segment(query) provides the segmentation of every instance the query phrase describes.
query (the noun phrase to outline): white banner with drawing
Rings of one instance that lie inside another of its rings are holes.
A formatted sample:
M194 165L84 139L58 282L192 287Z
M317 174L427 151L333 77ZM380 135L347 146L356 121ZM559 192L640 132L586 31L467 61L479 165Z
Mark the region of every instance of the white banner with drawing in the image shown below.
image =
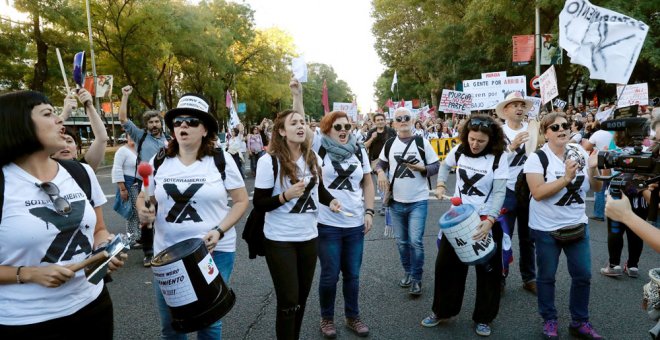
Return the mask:
M470 111L494 109L497 104L505 99L506 95L512 92L520 92L525 96L527 93L527 85L526 76L513 76L509 77L492 79L463 80L463 92L472 95L472 101Z

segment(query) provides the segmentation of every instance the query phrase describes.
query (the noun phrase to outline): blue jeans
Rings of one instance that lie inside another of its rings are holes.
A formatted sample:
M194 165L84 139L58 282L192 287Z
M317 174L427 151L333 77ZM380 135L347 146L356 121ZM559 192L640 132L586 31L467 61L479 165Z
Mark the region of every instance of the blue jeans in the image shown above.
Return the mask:
M188 339L186 334L177 332L171 327L172 317L169 308L164 299L158 283L154 280L153 285L155 292L157 305L160 316L161 330L161 339L182 340ZM213 259L217 266L221 276L227 285L229 281L234 264L235 256L235 252L227 252L213 251L212 255ZM222 339L222 321L219 320L208 327L197 332L197 339Z
M607 182L603 182L603 186L601 191L597 192L595 192L594 197L595 197L593 217L600 218L604 218L605 216L604 212L605 206L606 191L608 190L609 185L609 181L605 181Z
M410 274L413 280L421 281L423 272L424 258L423 237L425 229L428 205L428 200L417 201L419 202L405 203L394 201L391 206L390 211L401 262L405 273Z
M535 247L530 235L530 230L528 225L529 215L529 209L525 209L517 207L517 199L514 191L507 189L505 199L503 206L508 212L500 217L502 229L504 234L502 243L503 247L502 256L503 273L506 278L509 272L509 263L514 260L511 247L513 235L515 229L516 221L518 225L519 251L519 268L523 282L527 282L534 281L536 277L536 268L534 258L534 251Z
M338 278L341 270L343 281L343 292L345 308L345 316L349 318L359 317L358 297L359 291L359 275L362 262L364 241L364 226L348 228L342 228L330 226L319 223L318 228L319 237L318 250L318 255L321 265L321 270L319 286L319 296L321 311L321 317L325 319L333 319Z
M560 245L548 232L532 230L532 236L535 240L536 248L537 272L537 295L539 312L544 320L557 320L557 311L555 307L555 277L559 261L559 257L562 250L564 251L567 259L568 270L571 277L571 283L569 303L569 308L572 320L583 322L589 320L589 313L588 309L590 292L591 266L591 261L589 239L589 230L587 225L586 235L583 239L567 245Z

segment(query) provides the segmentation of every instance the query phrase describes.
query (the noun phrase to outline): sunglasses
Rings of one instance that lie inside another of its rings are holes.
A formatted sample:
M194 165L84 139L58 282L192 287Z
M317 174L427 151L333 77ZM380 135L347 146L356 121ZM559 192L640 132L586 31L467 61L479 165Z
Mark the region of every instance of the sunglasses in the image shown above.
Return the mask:
M398 122L409 122L411 120L411 116L407 115L401 115L403 116L399 116L395 117L395 121Z
M339 132L340 131L343 129L343 130L350 131L352 126L351 125L351 124L337 124L333 125L333 127L335 130Z
M489 129L493 122L489 120L478 118L474 118L470 120L469 125L470 128L475 128L477 129L481 127L488 129Z
M60 196L60 191L58 187L54 183L50 182L45 182L41 184L34 184L46 193L51 199L56 212L60 215L66 215L70 213L72 209L70 203L64 198Z
M173 121L173 126L176 127L180 127L184 121L185 122L186 122L189 127L197 127L201 124L201 120L199 118L193 117L175 117Z
M570 124L568 123L563 123L559 124L553 124L547 127L554 132L558 132L560 128L560 125L563 130L567 130L570 128Z

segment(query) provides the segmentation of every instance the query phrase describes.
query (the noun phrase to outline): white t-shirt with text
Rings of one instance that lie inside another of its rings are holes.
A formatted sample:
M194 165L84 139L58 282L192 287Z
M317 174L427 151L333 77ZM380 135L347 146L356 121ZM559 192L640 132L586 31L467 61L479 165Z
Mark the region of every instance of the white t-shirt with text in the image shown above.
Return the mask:
M506 151L506 157L509 164L509 176L507 182L507 189L515 191L515 186L519 173L523 170L523 166L527 158L525 151L525 144L523 143L512 152ZM527 132L527 123L523 122L521 128L517 130L514 130L505 123L501 126L504 132L507 140L507 145L510 145L511 143L519 133Z
M404 165L398 166L400 162L403 152L406 148L407 144L396 137L389 151L389 158L386 158L384 146L378 158L389 163L388 179L391 183L394 176L396 176L393 189L393 199L398 202L405 203L411 203L429 199L429 191L427 178L418 171L413 171L409 169ZM412 143L406 152L405 157L408 161L424 164L424 160L422 160L417 144L414 138L409 141ZM435 151L428 140L422 138L425 155L427 165L438 161Z

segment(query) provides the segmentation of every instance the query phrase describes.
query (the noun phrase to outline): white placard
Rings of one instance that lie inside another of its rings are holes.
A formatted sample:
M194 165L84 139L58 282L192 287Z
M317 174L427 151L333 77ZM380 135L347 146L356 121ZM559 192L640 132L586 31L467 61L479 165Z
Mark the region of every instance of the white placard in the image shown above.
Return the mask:
M472 103L470 111L494 109L497 104L505 99L506 95L512 92L520 92L526 96L527 82L525 76L513 76L511 77L492 79L463 80L463 92L472 94Z
M498 71L500 72L495 72L481 73L481 78L484 79L490 79L503 78L507 77L507 75L506 71Z
M208 285L219 275L219 271L210 253L206 253L208 254L197 264L206 281Z
M439 110L444 112L453 113L466 114L470 114L470 112L472 101L472 94L459 91L455 91L446 89L443 89L441 97L439 104Z
M294 76L298 81L302 83L307 82L308 72L307 64L306 63L304 57L300 56L302 57L292 59L292 69Z
M356 104L354 103L347 103L333 102L333 107L332 111L341 111L346 112L351 118L353 122L357 121L357 115L358 109Z
M558 89L555 70L553 65L542 74L539 79L542 104L545 104L551 100L558 96Z
M624 89L624 85L617 85L617 97L618 95L617 107L626 107L636 105L648 105L648 83L639 83L641 84L626 85Z
M602 79L609 83L627 84L643 45L646 36L649 30L649 26L638 20L602 7L595 6L586 0L567 0L562 11L559 16L559 38L560 46L565 49L573 64L582 65L590 69L590 79Z
M177 307L189 304L198 300L197 296L188 274L184 265L183 260L179 260L170 264L162 266L151 266L156 282L158 283L167 305L171 307Z
M531 119L537 117L540 112L541 103L541 99L537 97L533 97L527 96L524 98L533 102L533 106L531 110L528 113L528 118Z
M563 110L566 107L567 103L567 102L562 100L562 99L557 98L553 100L553 105L554 107L558 107Z

